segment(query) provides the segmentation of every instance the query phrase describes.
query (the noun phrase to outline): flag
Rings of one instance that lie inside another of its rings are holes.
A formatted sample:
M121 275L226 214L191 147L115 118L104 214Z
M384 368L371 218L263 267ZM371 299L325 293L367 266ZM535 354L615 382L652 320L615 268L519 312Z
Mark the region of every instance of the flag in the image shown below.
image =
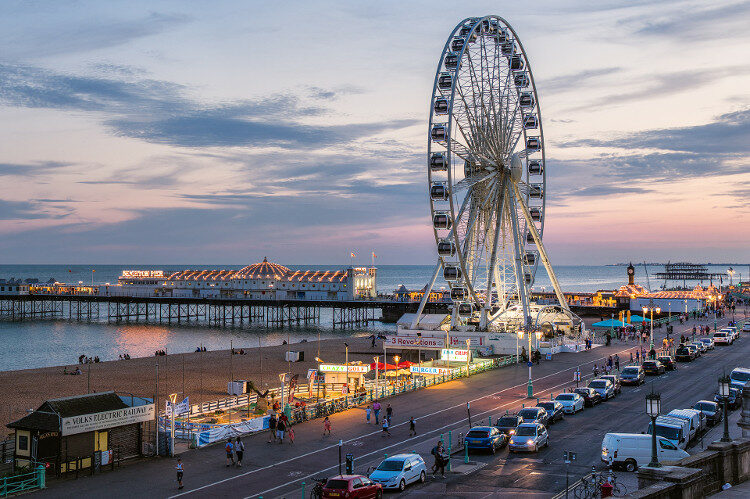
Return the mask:
M372 251L372 256L373 258L377 258L377 255L373 252Z
M350 255L351 258L355 258L356 256L354 252L351 252Z

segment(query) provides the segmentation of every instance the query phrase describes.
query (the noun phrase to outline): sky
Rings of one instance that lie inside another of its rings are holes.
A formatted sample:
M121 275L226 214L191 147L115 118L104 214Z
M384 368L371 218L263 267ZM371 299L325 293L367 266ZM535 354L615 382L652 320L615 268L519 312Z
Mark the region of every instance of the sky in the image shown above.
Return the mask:
M537 84L542 111L547 159L547 207L544 242L553 264L605 264L617 261L679 261L750 262L750 1L655 1L424 2L414 1L158 2L3 1L0 5L0 259L5 263L251 263L264 257L287 264L347 264L352 251L365 263L375 251L378 264L432 264L437 260L428 201L426 154L430 98L439 55L454 26L465 17L498 14L510 22L524 44Z

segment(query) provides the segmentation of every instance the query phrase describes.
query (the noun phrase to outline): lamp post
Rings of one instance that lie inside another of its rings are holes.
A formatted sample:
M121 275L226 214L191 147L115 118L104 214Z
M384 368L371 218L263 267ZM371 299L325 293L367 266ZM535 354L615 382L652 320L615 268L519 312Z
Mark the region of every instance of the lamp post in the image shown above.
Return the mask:
M467 379L469 375L469 358L470 352L469 354L470 344L470 339L468 338L467 337L466 342L467 358L466 362L467 372Z
M722 397L723 407L724 431L722 438L720 440L723 442L731 442L732 440L729 435L728 424L728 419L727 410L728 400L730 395L731 381L729 376L725 375L718 379L719 385L719 393Z
M376 399L377 397L378 390L379 384L379 356L378 356L373 357L373 358L375 362L376 380L375 386L376 390Z
M396 378L394 384L397 389L398 386L398 365L400 358L399 356L394 356L394 360L396 369ZM394 389L394 394L395 392L395 387Z
M645 317L648 311L651 313L650 322L650 347L649 351L654 349L653 323L653 316L655 311L658 315L661 312L660 307L653 307L653 301L651 301L648 307L644 306L642 309Z
M350 391L349 388L349 380L348 359L348 347L349 347L348 343L344 343L345 345L345 354L346 376L345 384L346 390L346 396L348 397Z
M519 340L522 339L523 339L523 330L519 329L517 333L517 345L516 358L517 364L520 360L519 353Z
M658 461L656 428L655 426L657 417L659 416L660 410L660 394L654 393L652 388L652 392L646 396L646 411L649 417L651 417L652 422L651 426L652 440L652 452L651 461L647 466L657 468L662 466Z
M316 397L316 404L319 403L320 382L319 378L318 380L317 378L316 387L316 392L317 390ZM318 377L320 374L320 364L323 362L321 358L316 356L314 360L319 363L318 364Z

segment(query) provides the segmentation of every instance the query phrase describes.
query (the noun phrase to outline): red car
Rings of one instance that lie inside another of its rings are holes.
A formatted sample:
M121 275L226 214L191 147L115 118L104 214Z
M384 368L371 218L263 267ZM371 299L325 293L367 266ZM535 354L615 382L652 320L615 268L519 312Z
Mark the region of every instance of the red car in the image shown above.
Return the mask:
M337 499L346 498L368 498L382 499L382 484L372 482L368 477L360 475L339 475L328 479L322 490L322 499L333 498Z

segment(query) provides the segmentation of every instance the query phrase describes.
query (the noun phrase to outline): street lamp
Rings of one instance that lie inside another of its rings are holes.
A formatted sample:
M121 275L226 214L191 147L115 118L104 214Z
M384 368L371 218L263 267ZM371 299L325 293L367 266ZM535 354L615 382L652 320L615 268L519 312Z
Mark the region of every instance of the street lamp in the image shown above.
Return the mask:
M375 386L376 388L376 395L377 397L377 392L379 385L379 356L378 356L373 357L373 358L375 362L376 380Z
M466 355L467 361L466 359L467 375L467 379L469 375L469 356L470 344L470 340L468 337L466 340Z
M651 313L650 322L650 347L649 351L654 350L653 322L653 316L655 311L658 315L661 312L660 307L654 307L652 301L648 307L644 306L642 309L645 317L648 311Z
M316 378L320 376L320 364L324 362L321 358L316 356L314 360L319 363L318 364L318 368ZM319 378L316 381L317 388L316 399L316 404L319 403L320 382Z
M647 466L657 468L662 466L658 463L656 426L656 420L660 412L660 394L654 393L652 388L652 392L646 396L646 411L652 422L651 426L652 440L652 452L651 461Z
M346 379L345 383L346 391L346 395L348 396L350 392L349 387L349 380L348 359L348 349L349 345L345 341L344 346L345 344L345 355L346 375Z
M722 398L723 406L724 431L723 435L721 439L722 442L731 442L732 440L729 435L728 424L727 407L730 394L731 390L731 381L729 376L725 375L718 379L719 385L719 393Z
M399 367L398 366L400 357L398 356L394 356L394 360L396 368L396 373L395 386L398 387L398 383L399 379L398 372Z
M519 353L519 340L523 339L523 330L519 329L517 333L517 347L516 358L517 364L520 360Z

